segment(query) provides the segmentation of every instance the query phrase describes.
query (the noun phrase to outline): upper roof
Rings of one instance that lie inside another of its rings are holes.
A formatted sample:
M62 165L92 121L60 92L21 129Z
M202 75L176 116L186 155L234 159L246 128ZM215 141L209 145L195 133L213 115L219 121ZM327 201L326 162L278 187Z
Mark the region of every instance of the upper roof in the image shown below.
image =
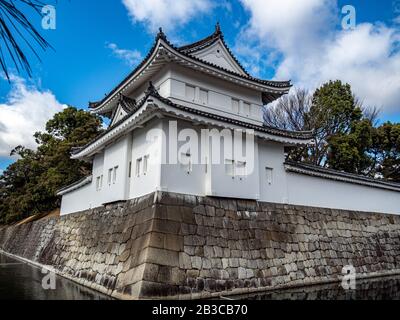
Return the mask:
M195 121L210 125L236 129L247 129L254 130L256 136L266 139L283 143L287 145L304 145L312 143L313 139L313 132L300 132L283 130L267 126L257 125L223 116L218 115L181 105L159 95L151 82L146 92L144 97L139 101L135 105L126 115L85 146L81 148L77 148L72 151L73 158L84 158L92 155L112 140L121 136L136 126L141 127L143 123L156 116L157 113L169 116L182 118L191 121Z
M224 39L224 36L221 30L219 23L218 22L215 28L215 32L209 36L196 42L177 48L181 52L192 55L203 60L206 60L199 57L198 53L208 48L213 46L215 44L220 43L225 50L228 55L233 61L236 67L236 72L245 76L249 77L250 75L235 56L229 48ZM235 71L234 69L230 71Z
M212 74L213 76L261 91L263 95L263 102L267 104L287 93L291 87L291 81L276 81L260 79L252 76L247 72L225 43L223 34L220 27L218 23L213 34L197 42L181 47L177 47L170 43L161 28L150 51L141 63L107 95L101 101L95 102L90 102L89 107L94 113L103 114L109 114L117 102L118 95L149 80L152 75L159 70L165 64L172 61L204 73ZM214 45L219 42L234 65L233 69L219 65L201 57L200 52Z

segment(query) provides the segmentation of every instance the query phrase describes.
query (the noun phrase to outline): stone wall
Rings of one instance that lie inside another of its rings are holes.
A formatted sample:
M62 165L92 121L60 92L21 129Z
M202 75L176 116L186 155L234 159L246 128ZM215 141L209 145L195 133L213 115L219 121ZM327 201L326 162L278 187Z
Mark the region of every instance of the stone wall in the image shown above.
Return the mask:
M360 277L380 276L400 273L400 216L281 205L229 199L207 198L167 193L156 193L145 197L56 219L44 220L27 225L0 230L0 248L5 251L41 264L53 266L60 274L73 280L118 298L176 298L191 299L233 294L243 294L277 288L290 287L337 281L341 278L342 266L353 265Z

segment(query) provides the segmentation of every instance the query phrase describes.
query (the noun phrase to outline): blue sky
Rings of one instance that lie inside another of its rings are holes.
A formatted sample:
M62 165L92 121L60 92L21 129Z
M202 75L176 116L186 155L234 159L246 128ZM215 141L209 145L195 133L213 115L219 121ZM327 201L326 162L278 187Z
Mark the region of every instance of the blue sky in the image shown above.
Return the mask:
M30 137L34 131L42 128L47 119L67 104L86 109L88 101L100 99L125 77L147 52L153 43L158 26L162 26L173 43L182 44L196 40L213 32L216 21L220 22L227 41L239 59L251 73L261 78L292 79L295 85L312 90L325 81L332 78L342 78L353 86L357 95L368 105L376 105L382 109L381 120L400 121L400 84L400 56L399 52L400 14L400 0L351 0L347 1L321 0L246 0L224 1L198 0L80 0L59 0L57 4L57 30L42 30L42 33L55 49L40 53L42 63L32 56L33 78L29 79L25 74L18 75L12 70L15 76L11 85L0 78L0 171L13 161L7 155L14 144L25 144L29 147L35 147ZM344 5L353 5L356 10L356 26L354 30L343 30L341 26L341 10ZM41 17L29 13L36 26L40 27Z

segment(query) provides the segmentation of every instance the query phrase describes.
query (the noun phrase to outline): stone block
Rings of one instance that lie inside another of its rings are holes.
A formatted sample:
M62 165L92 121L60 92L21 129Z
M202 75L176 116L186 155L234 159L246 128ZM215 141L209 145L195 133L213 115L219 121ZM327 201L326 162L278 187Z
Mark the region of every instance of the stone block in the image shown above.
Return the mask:
M200 270L202 267L202 259L200 257L194 256L196 257L191 257L191 262L193 269Z
M192 269L192 265L190 256L187 254L183 252L180 252L179 255L179 268L187 270Z
M179 267L179 256L178 252L163 249L153 248L148 248L147 251L146 262L156 264L163 266Z

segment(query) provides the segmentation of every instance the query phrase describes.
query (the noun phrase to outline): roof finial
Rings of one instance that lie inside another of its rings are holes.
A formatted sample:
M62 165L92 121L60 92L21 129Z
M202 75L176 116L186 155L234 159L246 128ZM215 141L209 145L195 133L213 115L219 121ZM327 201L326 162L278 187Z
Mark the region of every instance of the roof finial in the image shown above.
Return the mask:
M221 33L221 29L219 21L216 23L215 29L215 33L217 34Z
M149 86L145 93L147 95L158 95L158 92L154 86L152 82L153 81L149 81Z
M161 39L166 40L167 38L164 32L163 31L162 26L161 28L160 26L159 31L156 38L159 39Z

